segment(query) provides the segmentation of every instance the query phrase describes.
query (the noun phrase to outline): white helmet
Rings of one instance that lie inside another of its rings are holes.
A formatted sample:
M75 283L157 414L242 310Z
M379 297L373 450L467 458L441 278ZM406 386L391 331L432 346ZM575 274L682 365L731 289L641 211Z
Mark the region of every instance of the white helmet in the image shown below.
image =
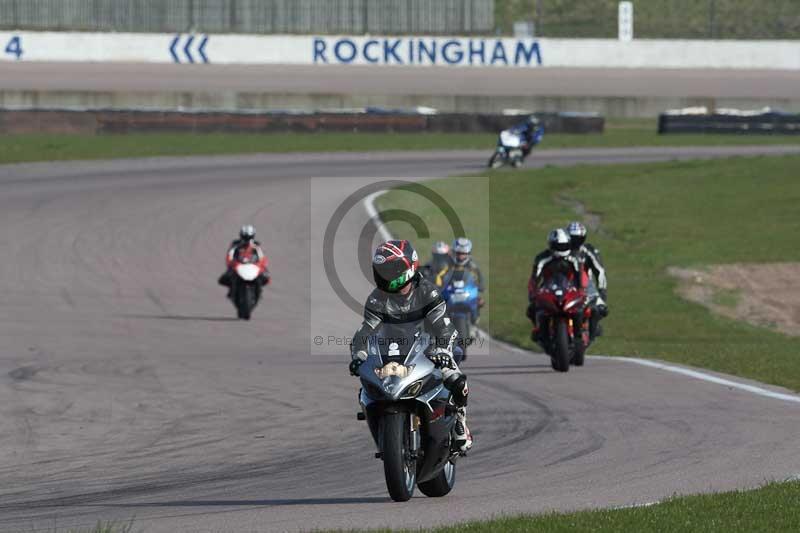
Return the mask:
M571 243L569 234L563 228L559 228L552 230L548 236L548 247L555 257L566 257L570 254L571 248Z
M452 247L454 258L454 262L459 265L464 265L469 261L472 248L472 241L464 237L458 237L454 242ZM458 256L462 256L461 260Z
M432 249L432 254L437 255L445 255L449 254L450 250L450 246L446 242L442 241L438 241L433 244Z

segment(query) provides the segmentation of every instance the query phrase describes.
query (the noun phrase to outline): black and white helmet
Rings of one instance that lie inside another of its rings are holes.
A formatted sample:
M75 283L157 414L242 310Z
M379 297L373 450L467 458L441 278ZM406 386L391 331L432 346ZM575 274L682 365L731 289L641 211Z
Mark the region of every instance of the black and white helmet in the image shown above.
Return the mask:
M527 120L528 124L532 127L534 128L538 126L539 124L539 119L534 115L530 115Z
M571 240L572 246L573 249L578 250L585 242L587 233L587 229L582 223L577 221L572 221L567 227L567 232Z
M548 247L554 256L563 258L569 256L571 249L571 243L569 234L563 228L558 228L553 230L552 230L548 236Z
M453 243L452 249L454 262L459 265L464 265L470 260L470 256L472 249L472 241L464 237L458 237Z
M255 239L255 230L253 226L248 224L241 227L239 235L241 240L245 241L249 241Z

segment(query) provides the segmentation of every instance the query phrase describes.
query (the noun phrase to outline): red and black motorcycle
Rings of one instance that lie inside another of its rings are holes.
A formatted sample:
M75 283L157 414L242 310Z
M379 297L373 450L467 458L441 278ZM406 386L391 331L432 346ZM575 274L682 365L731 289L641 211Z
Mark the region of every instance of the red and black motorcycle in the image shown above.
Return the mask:
M586 350L590 342L588 325L592 310L587 301L586 292L567 276L562 274L557 274L536 291L535 298L537 313L537 322L540 331L537 341L546 353L550 355L553 369L560 372L568 372L570 364L582 367Z

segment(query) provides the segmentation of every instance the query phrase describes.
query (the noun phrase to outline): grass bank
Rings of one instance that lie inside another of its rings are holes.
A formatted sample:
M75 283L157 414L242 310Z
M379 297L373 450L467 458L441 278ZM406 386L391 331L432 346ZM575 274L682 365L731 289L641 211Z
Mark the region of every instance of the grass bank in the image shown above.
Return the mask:
M495 134L413 133L376 134L366 133L316 133L312 134L143 134L96 136L41 134L0 136L0 164L37 161L102 159L165 156L220 155L271 152L325 152L348 151L422 150L472 149L485 150L487 160L496 142ZM654 120L612 120L607 123L606 133L598 135L554 134L546 136L541 148L578 148L601 147L724 145L784 144L800 144L800 136L676 135L658 136Z
M676 280L667 273L668 266L700 267L710 264L800 261L800 236L797 232L800 200L800 157L762 157L617 166L586 166L491 173L477 192L458 178L428 182L452 204L474 241L477 259L490 270L485 325L496 337L533 349L524 312L527 301L525 288L534 254L545 247L547 231L579 217L573 209L579 204L600 219L600 231L592 231L588 239L600 248L608 270L611 315L604 323L607 334L591 347L589 352L657 358L720 371L800 390L800 339L714 315L702 306L688 302L675 294ZM379 198L380 207L397 207L419 213L431 228L432 239L451 239L450 227L434 206L422 206L419 199L398 190ZM396 222L391 231L399 235L409 232L409 227ZM431 239L421 239L417 247L426 252Z
M528 517L514 517L482 522L472 522L452 527L433 529L432 533L469 533L473 532L504 533L610 533L625 532L648 533L682 533L687 532L724 533L769 533L792 532L800 530L800 515L796 511L800 501L800 482L770 484L755 490L673 498L653 506L611 510L601 510L562 514L550 514Z

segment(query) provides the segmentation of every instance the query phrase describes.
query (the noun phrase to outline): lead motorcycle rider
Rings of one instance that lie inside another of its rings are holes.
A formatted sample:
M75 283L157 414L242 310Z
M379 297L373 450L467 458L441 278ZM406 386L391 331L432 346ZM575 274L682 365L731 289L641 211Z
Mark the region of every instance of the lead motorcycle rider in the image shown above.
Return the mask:
M529 304L525 314L532 321L531 339L535 342L539 342L541 333L537 318L537 311L535 303L535 292L546 283L553 274L560 272L566 274L574 281L578 288L583 288L583 284L581 266L577 258L572 255L570 235L563 228L558 228L551 231L548 236L548 248L537 255L534 261L531 276L528 283L528 290ZM583 324L578 324L578 331Z
M245 225L240 228L239 238L231 242L229 246L226 258L226 262L228 266L226 272L222 274L218 280L219 284L228 287L228 292L227 297L230 298L233 285L233 276L235 275L231 267L237 254L244 250L251 245L258 257L259 262L266 261L266 257L261 247L261 243L255 240L255 228L251 225ZM264 272L259 278L262 287L270 283L270 275L266 267Z
M573 221L566 228L570 238L572 255L576 257L581 265L583 276L583 286L589 287L592 273L599 297L594 304L590 321L590 337L594 339L602 334L602 328L599 323L600 319L608 316L607 291L607 279L598 248L586 242L587 229L581 222Z
M437 287L418 273L418 255L408 240L390 240L378 246L373 255L372 263L373 275L376 286L366 301L362 325L354 335L351 347L351 361L349 368L351 375L358 376L360 366L367 358L367 339L384 323L410 323L423 321L425 329L431 336L434 342L433 352L428 357L442 371L443 385L450 391L457 410L455 429L455 442L462 453L472 448L473 441L471 433L466 423L466 409L468 394L467 378L460 370L453 357L453 345L456 333L447 315L445 303Z

